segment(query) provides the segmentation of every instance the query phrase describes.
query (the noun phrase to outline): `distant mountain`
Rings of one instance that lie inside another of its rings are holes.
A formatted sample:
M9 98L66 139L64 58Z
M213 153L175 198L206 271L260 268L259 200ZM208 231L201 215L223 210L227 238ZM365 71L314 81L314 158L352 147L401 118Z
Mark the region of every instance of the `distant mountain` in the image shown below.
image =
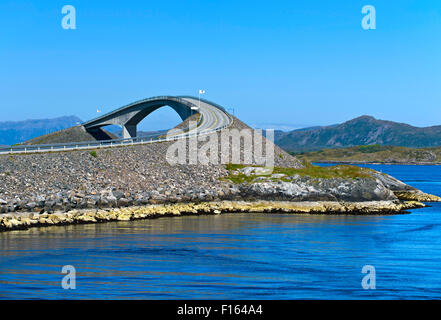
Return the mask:
M398 123L390 121L378 120L370 116L362 116L341 124L329 126L308 128L286 132L282 134L278 133L275 136L275 143L286 150L293 152L304 152L335 148L342 148L363 145L385 145L409 147L417 148L441 146L441 126L425 127L421 128L402 123Z
M412 148L392 146L368 145L344 148L328 149L298 154L297 157L301 160L307 160L311 162L345 163L384 163L407 164L441 164L441 147L423 148Z
M338 125L330 125L328 126L315 126L303 128L295 129L296 130L287 131L275 130L274 133L274 138L276 141L281 139L287 135L288 135L293 132L307 131L311 131L317 129L325 128L329 128L337 126ZM266 137L265 133L264 131L264 134Z
M11 145L23 142L39 136L48 134L52 132L72 127L83 122L77 116L65 116L60 118L47 119L29 120L13 122L14 121L0 122L0 145Z

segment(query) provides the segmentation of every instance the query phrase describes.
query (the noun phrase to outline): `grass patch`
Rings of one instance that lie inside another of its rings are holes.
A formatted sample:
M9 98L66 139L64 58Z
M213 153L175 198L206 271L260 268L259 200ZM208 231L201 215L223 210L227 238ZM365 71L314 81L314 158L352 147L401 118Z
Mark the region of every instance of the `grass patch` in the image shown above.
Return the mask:
M231 171L241 169L247 166L240 164L232 164L230 163L226 165L226 169L229 171Z
M236 184L239 184L245 182L251 183L254 179L257 176L253 175L248 176L242 173L238 173L234 174L233 172L240 169L241 169L247 166L245 166L240 164L231 164L231 163L226 165L226 169L229 171L229 175L227 177L221 178L224 180L228 180Z
M372 178L369 174L372 170L366 168L362 168L357 166L345 165L341 165L325 167L310 165L304 168L300 169L274 167L274 173L280 173L285 174L288 176L292 176L296 175L303 176L308 176L312 178L348 178L352 179L361 178Z
M362 153L374 153L389 150L393 149L392 148L391 146L384 146L376 144L374 145L364 145L356 147L353 149Z
M224 180L228 180L236 184L253 182L259 176L267 177L271 180L276 181L292 181L286 177L293 176L308 177L318 179L323 179L342 178L346 179L371 178L373 177L370 175L371 169L348 165L341 165L325 167L315 166L307 162L306 163L305 168L297 169L293 168L275 167L272 173L275 174L283 174L286 176L279 178L271 178L270 175L248 175L236 172L240 169L250 166L237 164L227 164L226 168L229 172L228 176L223 178ZM258 166L251 166L253 167L260 167Z
M31 145L45 144L49 144L52 143L52 139L55 137L57 137L61 136L63 130L59 130L61 131L58 131L41 136L22 143L23 144L25 143Z
M98 156L96 150L91 151L89 152L92 157L97 158Z

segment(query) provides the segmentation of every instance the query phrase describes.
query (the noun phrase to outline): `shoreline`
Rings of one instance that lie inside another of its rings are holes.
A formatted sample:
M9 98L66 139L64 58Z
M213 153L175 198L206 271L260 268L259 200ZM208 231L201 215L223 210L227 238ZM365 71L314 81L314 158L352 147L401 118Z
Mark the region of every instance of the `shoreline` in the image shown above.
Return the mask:
M206 215L232 213L303 214L344 215L390 215L408 213L404 210L428 207L424 203L413 201L396 201L390 200L355 202L331 201L304 201L300 202L260 200L256 201L219 201L191 203L158 204L120 208L98 209L83 209L64 212L47 213L17 212L0 215L0 232L19 230L27 230L35 227L58 226L79 224L98 223L117 221L130 221L163 217L194 215Z
M355 164L353 165L362 164L383 165L407 165L412 166L410 165L417 166L440 166L441 162L381 162L375 161L377 162L359 161L347 161L343 160L339 161L335 160L322 160L318 161L311 161L314 163L321 164L346 164L344 165Z

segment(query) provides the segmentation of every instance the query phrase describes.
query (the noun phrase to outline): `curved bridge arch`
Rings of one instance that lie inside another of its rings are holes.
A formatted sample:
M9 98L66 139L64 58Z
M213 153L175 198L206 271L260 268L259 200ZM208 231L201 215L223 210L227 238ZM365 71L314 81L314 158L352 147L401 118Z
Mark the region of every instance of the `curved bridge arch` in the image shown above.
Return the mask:
M138 101L115 110L97 118L84 123L83 125L87 131L92 132L99 129L104 126L111 125L120 125L123 129L123 138L135 138L137 134L136 125L151 113L159 108L166 106L169 106L176 111L183 121L192 115L199 112L199 108L194 102L194 98L184 98L168 96L159 96Z

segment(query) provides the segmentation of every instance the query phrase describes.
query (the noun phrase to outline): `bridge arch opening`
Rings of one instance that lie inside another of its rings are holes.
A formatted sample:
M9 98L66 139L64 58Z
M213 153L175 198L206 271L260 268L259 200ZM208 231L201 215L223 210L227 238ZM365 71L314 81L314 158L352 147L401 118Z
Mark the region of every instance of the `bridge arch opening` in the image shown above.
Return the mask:
M183 121L179 115L172 107L166 105L155 110L149 114L139 122L136 126L136 137L143 138L150 138L154 139L161 135L166 134L167 131L173 128L179 124ZM109 133L108 139L119 139L123 138L123 125L110 125L102 126L101 128L104 132Z
M122 107L100 117L87 122L84 126L88 132L99 131L101 127L112 125L120 125L122 128L122 136L124 139L137 137L138 125L146 118L152 118L151 114L158 110L166 110L172 108L181 120L173 121L177 117L173 112L164 117L160 113L165 111L159 111L159 119L170 119L174 122L165 123L165 126L170 128L191 116L193 114L198 112L198 108L191 99L184 99L180 97L162 96L152 98L141 100L126 106ZM160 126L164 129L162 121L153 118L152 120L146 120Z
M167 131L181 123L183 121L177 112L173 108L168 105L159 108L152 112L137 124L137 137L144 137L149 136L153 137L158 136L163 134Z

